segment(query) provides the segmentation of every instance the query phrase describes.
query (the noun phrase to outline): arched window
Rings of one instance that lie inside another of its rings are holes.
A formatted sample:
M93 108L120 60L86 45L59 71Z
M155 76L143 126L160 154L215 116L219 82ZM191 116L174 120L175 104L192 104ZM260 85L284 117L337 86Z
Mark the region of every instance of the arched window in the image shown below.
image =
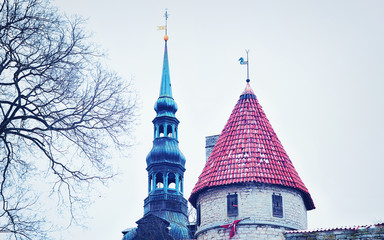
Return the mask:
M164 186L164 181L162 173L157 173L156 176L156 186L157 190L159 188L163 188Z
M164 137L164 127L165 126L161 125L159 127L159 137Z
M176 189L176 181L175 174L173 173L169 173L168 176L168 188L171 189Z
M167 127L167 136L169 137L173 137L173 134L172 127L173 126L169 125Z

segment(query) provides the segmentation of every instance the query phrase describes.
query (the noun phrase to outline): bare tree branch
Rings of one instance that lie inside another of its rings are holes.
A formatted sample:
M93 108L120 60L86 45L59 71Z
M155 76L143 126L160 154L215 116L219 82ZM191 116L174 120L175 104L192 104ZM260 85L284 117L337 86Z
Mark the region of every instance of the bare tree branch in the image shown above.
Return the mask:
M114 175L108 168L106 149L112 143L116 146L123 146L122 137L128 133L134 120L135 100L130 91L129 83L124 83L116 74L106 70L101 62L102 55L89 41L89 37L83 29L84 20L77 18L70 19L61 15L44 0L4 0L0 5L0 143L2 156L0 162L0 239L3 233L11 239L33 239L47 237L46 218L37 207L40 203L39 193L28 189L37 189L32 182L51 183L51 193L56 195L59 206L67 207L72 220L76 221L76 210L88 201L84 193L96 182L103 183Z

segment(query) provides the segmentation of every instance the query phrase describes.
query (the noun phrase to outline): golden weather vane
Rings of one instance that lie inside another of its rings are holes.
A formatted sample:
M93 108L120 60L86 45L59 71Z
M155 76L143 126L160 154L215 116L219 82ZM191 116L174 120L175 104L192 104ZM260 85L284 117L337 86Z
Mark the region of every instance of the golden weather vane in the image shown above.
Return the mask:
M165 25L162 26L158 26L158 30L165 30L165 33L164 40L168 41L166 40L168 40L167 29L167 22L169 15L167 10L166 8L164 16L165 20Z

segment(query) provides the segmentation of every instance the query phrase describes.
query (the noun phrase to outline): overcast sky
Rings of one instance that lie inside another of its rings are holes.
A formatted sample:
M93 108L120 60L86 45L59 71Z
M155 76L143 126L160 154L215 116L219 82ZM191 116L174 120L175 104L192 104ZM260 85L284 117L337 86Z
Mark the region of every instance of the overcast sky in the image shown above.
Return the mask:
M174 98L178 105L179 133L180 148L187 158L185 178L185 198L189 198L190 193L205 163L205 136L220 133L245 86L246 68L238 63L238 58L245 55L245 49L250 49L250 64L251 86L278 136L300 176L312 195L317 209L308 212L309 228L371 224L384 221L384 177L383 173L384 165L384 102L383 98L384 82L384 1L323 0L319 1L302 0L261 1L251 0L233 1L217 0L207 1L197 0L193 1L71 0L54 0L54 4L67 14L78 14L88 19L87 29L95 34L92 40L108 52L108 66L128 81L132 79L140 99L139 125L132 130L136 145L129 150L130 156L120 158L118 153L111 161L121 173L107 188L101 189L93 205L89 207L88 229L73 228L62 235L64 239L121 239L123 229L136 226L135 222L143 216L143 201L147 194L147 176L145 158L152 146L153 130L152 120L155 116L154 104L159 94L164 46L163 33L156 28L164 23L164 11L167 7L170 15L168 24L170 72Z

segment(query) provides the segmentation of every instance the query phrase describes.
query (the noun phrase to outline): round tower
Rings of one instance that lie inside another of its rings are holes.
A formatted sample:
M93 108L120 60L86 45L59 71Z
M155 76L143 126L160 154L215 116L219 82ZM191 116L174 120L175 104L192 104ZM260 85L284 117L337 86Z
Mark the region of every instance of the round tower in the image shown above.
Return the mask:
M247 80L246 88L241 95L229 119L219 137L193 190L189 200L197 211L197 230L195 236L198 240L211 239L284 239L283 234L284 230L303 229L307 228L307 211L315 208L314 204L308 191L295 169L266 116Z

